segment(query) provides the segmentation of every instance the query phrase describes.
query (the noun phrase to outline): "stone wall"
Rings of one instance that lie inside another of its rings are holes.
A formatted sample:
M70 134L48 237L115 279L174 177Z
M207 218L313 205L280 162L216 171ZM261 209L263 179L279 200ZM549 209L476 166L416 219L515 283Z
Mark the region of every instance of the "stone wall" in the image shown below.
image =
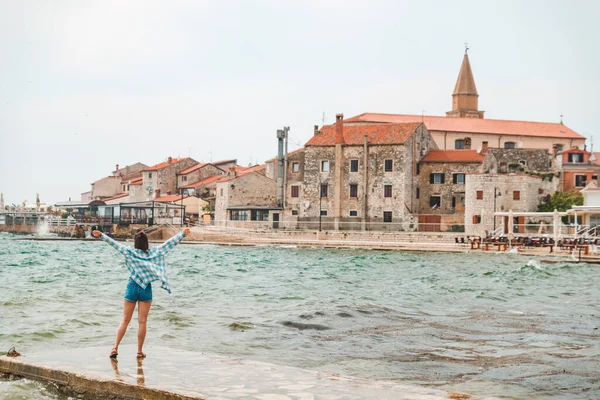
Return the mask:
M277 197L276 182L257 172L253 172L245 175L234 177L224 182L217 183L217 190L215 208L215 225L229 226L229 215L228 210L230 207L243 208L246 206L250 209L254 207L277 207Z
M206 164L206 165L196 170L185 175L177 175L177 188L197 182L212 176L221 175L226 175L227 173L219 168L216 167L211 164Z
M343 146L341 161L343 163L341 171L340 222L353 225L361 221L377 224L383 224L384 212L392 212L392 222L381 226L396 229L407 229L406 222L414 223L411 212L416 211L416 162L430 149L435 148L435 143L425 127L421 125L413 136L406 141L404 145L379 145L367 144L367 162L365 166L364 145ZM320 210L325 211L327 219L335 216L335 193L336 185L335 176L336 162L334 146L310 146L305 148L304 195L304 207L300 206L299 213L302 221L306 222L318 220ZM320 199L320 184L328 184L328 197ZM358 172L350 172L351 160L358 160ZM321 172L321 161L329 161L329 172ZM385 160L392 160L392 171L385 171ZM350 197L351 185L356 185L357 197ZM385 197L386 185L391 185L391 197Z
M536 176L509 174L470 174L466 182L465 227L466 234L485 236L486 231L491 232L494 228L494 211L530 212L537 211L537 206L545 195L539 190L543 188L542 178ZM478 190L484 195L481 199L477 199ZM501 223L499 216L496 220L496 229ZM480 217L480 223L474 222L474 216ZM515 199L515 192L518 192L519 200Z
M483 163L483 173L506 173L513 172L517 173L525 171L544 172L549 171L551 167L551 157L547 149L526 149L522 148L504 149L495 149L491 148L486 152L486 156Z
M481 163L457 163L421 162L419 170L419 191L418 210L419 214L457 214L464 215L465 203L465 184L454 183L454 174L460 173L465 174L465 182L471 173L480 172ZM440 173L444 174L444 184L439 184L431 183L431 174ZM430 204L430 200L431 196L441 196L441 206L433 209ZM455 198L455 207L452 207L452 199Z

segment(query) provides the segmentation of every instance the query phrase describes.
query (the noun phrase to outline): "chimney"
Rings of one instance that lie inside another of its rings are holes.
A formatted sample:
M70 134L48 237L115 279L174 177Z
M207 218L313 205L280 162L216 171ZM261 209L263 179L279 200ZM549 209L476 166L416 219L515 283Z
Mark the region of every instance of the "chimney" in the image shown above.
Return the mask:
M234 177L237 176L237 172L235 166L231 166L233 167L230 167L229 171L229 175L230 177Z
M336 144L344 144L343 127L343 114L337 114L336 117Z
M488 143L487 141L483 141L482 144L482 146L480 154L484 154L487 153L488 149Z
M119 169L119 164L116 164L116 171L120 170Z
M171 165L172 163L172 158L170 155L168 158L168 164Z
M319 130L318 127L319 127L318 125L314 125L314 134L315 136L319 134Z
M155 191L155 198L157 198L161 196L161 189L159 188L158 187Z

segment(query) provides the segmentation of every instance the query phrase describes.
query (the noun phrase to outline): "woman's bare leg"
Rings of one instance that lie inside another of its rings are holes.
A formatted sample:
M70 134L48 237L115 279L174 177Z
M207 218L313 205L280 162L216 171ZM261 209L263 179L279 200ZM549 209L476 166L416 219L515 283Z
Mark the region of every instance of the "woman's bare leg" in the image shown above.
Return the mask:
M124 299L123 318L118 328L115 341L114 348L118 350L118 347L127 329L128 325L131 320L135 307L136 303L125 300Z
M146 335L147 320L152 301L146 302L138 301L138 321L139 325L138 334L138 353L141 353L144 343Z

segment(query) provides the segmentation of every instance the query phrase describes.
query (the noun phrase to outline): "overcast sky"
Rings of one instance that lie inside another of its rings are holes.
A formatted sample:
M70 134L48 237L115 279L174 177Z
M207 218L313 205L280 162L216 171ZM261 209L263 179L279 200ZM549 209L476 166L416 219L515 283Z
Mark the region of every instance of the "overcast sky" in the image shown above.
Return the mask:
M311 137L314 124L332 123L337 112L349 117L364 112L406 113L440 115L451 109L451 95L464 53L464 42L469 42L469 54L479 95L479 103L487 118L559 122L561 113L567 126L595 141L600 151L600 1L340 1L326 0L304 1L107 1L48 1L0 0L0 192L4 192L6 203L34 202L37 191L44 203L79 198L81 192L90 190L90 183L111 173L115 166L141 162L150 165L163 161L169 156L190 156L198 161L237 158L240 164L261 163L277 153L276 129L290 125L290 151L302 145Z

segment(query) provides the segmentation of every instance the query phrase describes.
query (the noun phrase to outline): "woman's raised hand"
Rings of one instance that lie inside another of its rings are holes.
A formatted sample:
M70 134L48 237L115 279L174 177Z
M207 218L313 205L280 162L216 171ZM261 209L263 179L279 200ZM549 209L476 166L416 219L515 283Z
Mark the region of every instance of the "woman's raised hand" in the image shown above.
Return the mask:
M101 236L101 232L97 230L93 230L95 231L92 231L92 235L97 238L99 238Z
M190 230L189 228L185 228L184 231L183 231L186 236L188 236L190 234Z

